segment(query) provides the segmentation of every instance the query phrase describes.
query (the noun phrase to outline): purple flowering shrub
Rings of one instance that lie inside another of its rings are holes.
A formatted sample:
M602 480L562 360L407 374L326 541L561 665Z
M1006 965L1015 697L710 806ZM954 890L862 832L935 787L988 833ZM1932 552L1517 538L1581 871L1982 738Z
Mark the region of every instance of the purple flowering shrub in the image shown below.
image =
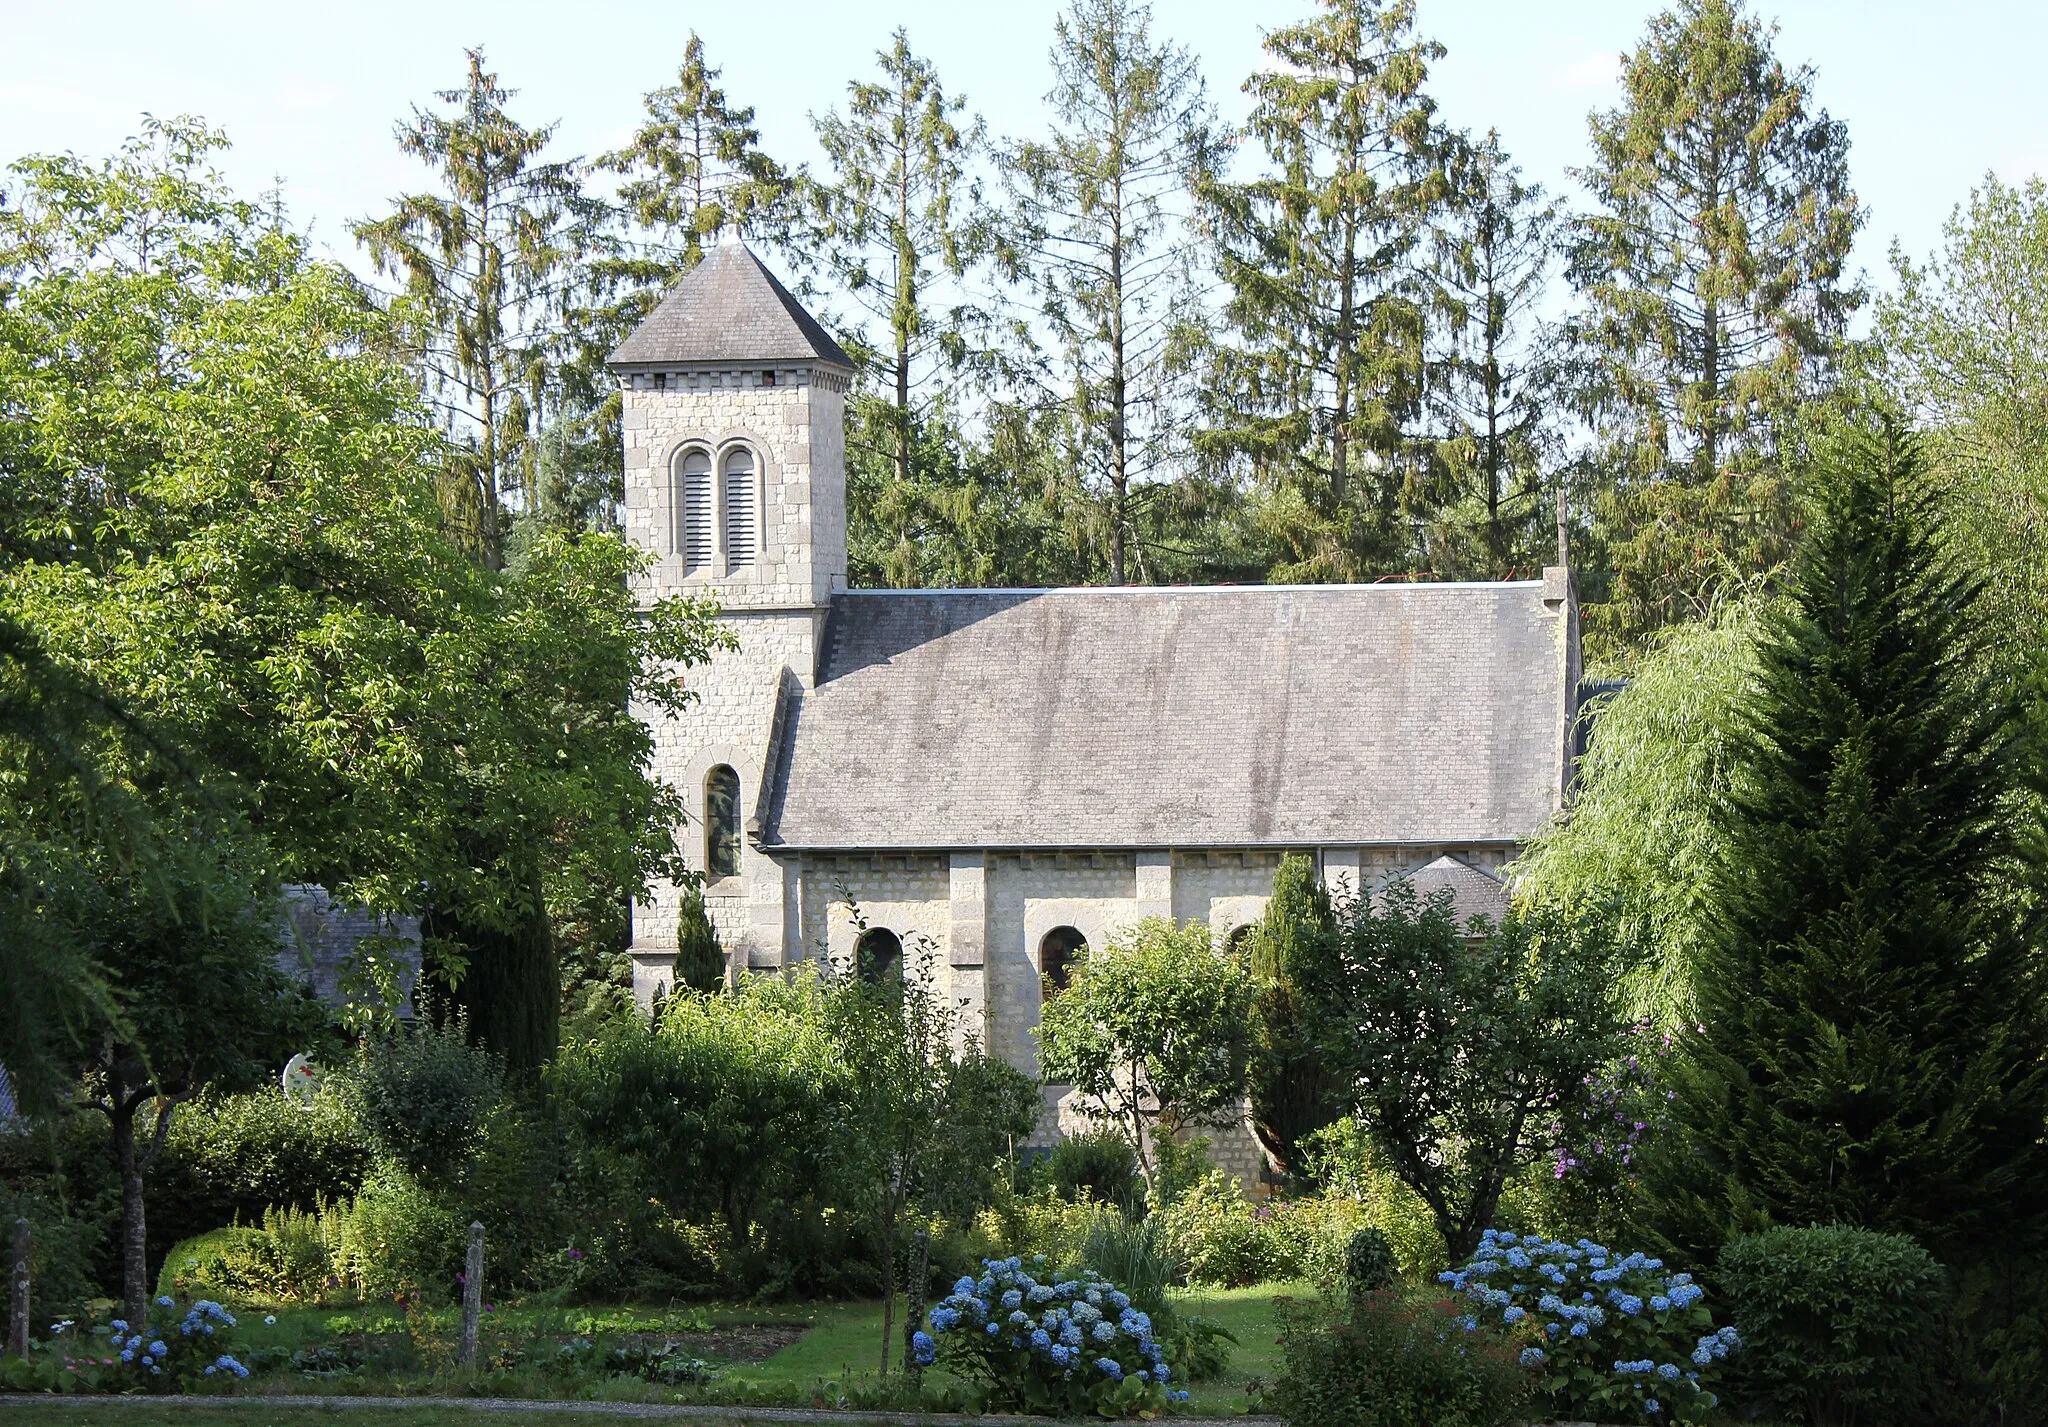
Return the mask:
M1471 1263L1439 1278L1468 1300L1463 1323L1469 1330L1498 1329L1520 1344L1519 1361L1534 1374L1536 1389L1560 1417L1687 1423L1702 1422L1718 1400L1705 1384L1713 1366L1739 1344L1733 1327L1716 1328L1702 1301L1705 1292L1686 1273L1665 1273L1662 1261L1639 1253L1619 1254L1585 1238L1574 1244L1488 1229Z
M181 1311L176 1300L166 1294L153 1300L146 1323L135 1324L118 1317L98 1331L109 1339L105 1352L116 1379L105 1384L108 1390L165 1392L218 1391L248 1375L248 1368L229 1351L237 1319L217 1302L200 1298Z
M1170 1403L1185 1400L1148 1318L1120 1289L1095 1272L1051 1273L1042 1257L1023 1259L984 1260L982 1275L958 1279L951 1294L928 1313L928 1331L913 1335L913 1353L921 1366L939 1362L987 1387L990 1405L1064 1417L1118 1417L1158 1413Z

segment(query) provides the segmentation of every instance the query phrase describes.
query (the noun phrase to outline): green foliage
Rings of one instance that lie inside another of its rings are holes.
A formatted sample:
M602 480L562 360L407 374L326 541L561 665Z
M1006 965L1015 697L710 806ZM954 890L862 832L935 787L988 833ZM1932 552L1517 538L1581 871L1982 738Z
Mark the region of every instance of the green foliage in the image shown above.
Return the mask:
M1336 921L1312 859L1291 853L1281 861L1262 920L1251 932L1248 943L1249 971L1256 988L1253 1004L1249 1088L1253 1127L1265 1148L1288 1173L1303 1178L1300 1142L1341 1114L1341 1085L1329 1073L1302 1000L1299 980L1309 959L1329 956Z
M1795 516L1776 456L1796 438L1798 407L1818 394L1863 290L1846 266L1863 214L1849 183L1847 129L1815 105L1812 69L1787 70L1774 52L1774 30L1747 12L1742 0L1683 0L1650 19L1645 40L1622 62L1623 103L1592 118L1592 160L1575 175L1589 188L1596 208L1578 224L1568 272L1590 311L1573 326L1587 378L1580 400L1595 422L1602 473L1594 515L1617 574L1589 623L1607 645L1621 649L1657 628L1703 617L1730 593L1752 587L1788 556Z
M1745 1347L1739 1359L1739 1389L1762 1405L1793 1416L1804 1413L1819 1427L1907 1419L1927 1409L1931 1370L1941 1345L1947 1282L1943 1270L1913 1238L1840 1225L1806 1228L1781 1227L1732 1240L1720 1251L1719 1274Z
M1054 1146L1044 1168L1045 1178L1063 1198L1078 1202L1085 1199L1120 1207L1135 1206L1141 1184L1136 1156L1128 1141L1116 1131L1104 1129L1065 1134Z
M159 1294L217 1297L233 1301L272 1304L317 1302L329 1285L331 1266L320 1215L292 1209L266 1209L259 1224L218 1229L174 1245L165 1257L156 1288Z
M1742 700L1754 671L1759 614L1754 604L1730 604L1705 621L1672 629L1643 657L1627 687L1581 714L1594 720L1569 815L1541 832L1509 871L1519 901L1578 916L1614 912L1618 938L1632 950L1620 984L1629 1013L1667 1026L1695 1020L1694 975L1715 924L1707 888L1721 845L1730 766Z
M414 1177L446 1184L475 1152L487 1116L504 1096L502 1064L487 1050L471 1044L461 1023L437 1028L418 1026L367 1042L341 1085L355 1118L378 1151Z
M1412 1279L1428 1279L1450 1265L1429 1205L1395 1173L1388 1158L1360 1122L1348 1116L1311 1137L1305 1148L1326 1196L1359 1205L1364 1222L1385 1234L1401 1273Z
M1046 1003L1038 1032L1042 1073L1051 1082L1069 1084L1102 1105L1102 1114L1131 1144L1149 1186L1157 1188L1155 1140L1228 1111L1237 1104L1245 1084L1251 985L1241 965L1214 946L1207 928L1193 921L1182 927L1154 917L1118 934L1074 965L1069 988Z
M1921 264L1895 247L1891 256L1897 291L1878 297L1875 328L1883 383L1923 427L1931 475L1949 497L1948 543L1985 584L1986 614L2006 652L2023 660L2032 657L2043 610L2048 610L2048 565L2039 531L2048 505L2048 276L2048 187L2039 176L2008 186L1989 173L1944 225L1941 249Z
M1365 1222L1365 1213L1355 1201L1341 1197L1321 1196L1251 1203L1237 1182L1213 1170L1171 1204L1152 1213L1191 1283L1220 1287L1242 1287L1261 1283L1314 1281L1334 1285L1342 1279L1346 1243Z
M1724 852L1710 886L1715 935L1699 975L1700 1029L1681 1035L1674 1115L1680 1130L1653 1160L1657 1212L1673 1241L1704 1255L1733 1233L1780 1223L1838 1222L1912 1235L1953 1252L2036 1222L2048 1080L2038 964L2039 914L2019 892L2039 885L2038 821L2022 790L2029 775L2015 732L2016 690L1989 661L1976 581L1942 552L1939 520L1912 445L1889 428L1844 430L1816 471L1814 517L1782 610L1770 617L1733 752Z
M1399 881L1346 911L1332 959L1314 967L1303 985L1332 1068L1345 1082L1355 1116L1394 1172L1427 1203L1450 1257L1464 1258L1493 1219L1506 1180L1551 1149L1583 1106L1590 1076L1615 1056L1622 1031L1611 992L1616 950L1605 923L1542 911L1517 911L1475 943L1455 920L1448 892L1419 905L1412 885Z
M1202 173L1197 182L1229 295L1224 311L1237 339L1215 351L1208 385L1212 420L1200 439L1214 460L1240 463L1267 488L1294 497L1273 501L1264 523L1272 548L1272 577L1281 581L1342 581L1416 567L1412 524L1437 504L1421 422L1424 382L1423 315L1416 297L1414 250L1451 200L1450 143L1423 85L1443 46L1413 35L1414 6L1406 0L1326 0L1311 19L1270 30L1263 43L1271 62L1245 84L1254 102L1246 134L1262 147L1269 168L1245 182Z
M373 1172L355 1198L322 1214L322 1235L329 1254L331 1275L365 1299L418 1296L427 1303L447 1302L455 1288L454 1276L461 1268L466 1245L466 1222L444 1197L435 1194L394 1165L383 1165Z
M675 969L676 987L698 992L715 992L725 984L727 973L727 954L718 941L706 909L701 886L692 885L685 888L680 902Z
M332 1090L322 1093L308 1110L286 1100L275 1084L247 1094L207 1094L179 1110L153 1176L152 1241L161 1245L236 1220L255 1225L270 1208L315 1211L323 1201L338 1202L353 1197L373 1166L375 1149L340 1095Z
M1507 1349L1492 1337L1464 1332L1449 1301L1407 1297L1391 1290L1368 1295L1342 1312L1322 1303L1281 1303L1283 1369L1275 1386L1276 1404L1291 1427L1420 1427L1501 1427L1520 1421L1529 1381Z
M1346 1291L1354 1298L1395 1286L1399 1279L1399 1268L1386 1235L1378 1228L1368 1227L1355 1231L1346 1242L1344 1253L1344 1283Z

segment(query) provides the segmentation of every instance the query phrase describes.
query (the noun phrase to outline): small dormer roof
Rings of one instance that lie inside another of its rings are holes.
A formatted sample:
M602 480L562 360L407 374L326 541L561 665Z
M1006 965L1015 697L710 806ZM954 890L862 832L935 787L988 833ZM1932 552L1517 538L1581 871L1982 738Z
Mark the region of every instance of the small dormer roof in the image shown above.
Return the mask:
M766 362L820 363L851 371L854 365L842 348L744 244L734 242L712 247L608 359L608 366L624 371L695 366L735 366Z

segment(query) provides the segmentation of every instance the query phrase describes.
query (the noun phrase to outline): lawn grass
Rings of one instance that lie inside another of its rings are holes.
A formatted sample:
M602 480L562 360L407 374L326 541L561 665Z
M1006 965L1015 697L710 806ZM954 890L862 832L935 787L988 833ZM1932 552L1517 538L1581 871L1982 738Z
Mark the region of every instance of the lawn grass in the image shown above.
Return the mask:
M0 1422L23 1427L173 1427L337 1427L344 1423L370 1427L628 1427L635 1420L614 1415L571 1412L494 1411L410 1401L385 1406L314 1407L296 1406L266 1407L245 1401L217 1406L194 1404L190 1399L161 1403L110 1402L71 1398L0 1408ZM677 1422L685 1419L667 1418L656 1421Z
M241 1385L240 1396L390 1396L410 1399L375 1423L494 1427L507 1418L418 1401L448 1395L615 1402L854 1407L902 1404L902 1385L879 1374L882 1304L877 1300L833 1303L625 1308L507 1307L485 1316L482 1349L487 1368L472 1379L456 1374L453 1363L454 1309L410 1313L382 1304L349 1309L285 1308L241 1311L235 1345L238 1354L348 1342L370 1359L362 1371L311 1377L289 1368L260 1374ZM567 1375L549 1371L546 1360L571 1336L734 1334L759 1325L803 1328L802 1337L759 1361L725 1361L706 1351L718 1375L708 1386L678 1389L627 1377ZM1232 1416L1254 1411L1279 1370L1274 1299L1296 1289L1266 1287L1175 1295L1178 1306L1222 1324L1237 1340L1228 1370L1216 1381L1184 1384L1192 1395L1181 1411L1204 1416ZM75 1397L38 1421L210 1427L217 1421L256 1427L332 1421L332 1411L282 1406L270 1409L93 1405ZM898 1302L890 1363L900 1372L904 1306ZM538 1419L565 1427L620 1418L576 1415ZM952 1380L942 1369L927 1374L927 1385L943 1390Z

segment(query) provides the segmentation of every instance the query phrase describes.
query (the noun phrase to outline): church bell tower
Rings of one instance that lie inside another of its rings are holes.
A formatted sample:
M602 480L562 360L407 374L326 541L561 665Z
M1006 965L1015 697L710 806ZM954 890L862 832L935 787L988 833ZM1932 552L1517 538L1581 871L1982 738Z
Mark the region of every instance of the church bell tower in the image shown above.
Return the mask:
M655 773L681 792L690 818L681 835L685 859L704 878L707 909L735 968L779 965L794 940L795 872L779 866L756 845L774 775L775 732L787 700L815 680L825 616L847 577L843 406L854 368L844 351L748 248L734 240L711 250L608 359L622 392L626 534L652 558L638 585L643 601L690 595L715 598L740 647L681 675L699 698L681 720L638 709L655 734ZM644 998L673 979L680 892L664 885L633 909L635 989Z

